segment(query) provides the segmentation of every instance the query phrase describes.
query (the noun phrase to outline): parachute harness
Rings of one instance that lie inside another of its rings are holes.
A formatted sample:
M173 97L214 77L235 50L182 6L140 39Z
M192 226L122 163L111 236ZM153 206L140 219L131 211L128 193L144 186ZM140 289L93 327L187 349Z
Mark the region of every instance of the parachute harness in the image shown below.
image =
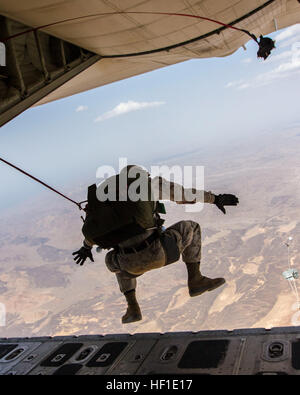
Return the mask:
M230 25L210 18L197 15L181 13L161 12L123 11L118 12L98 13L66 19L43 25L23 31L2 39L3 43L20 36L43 29L68 22L94 17L117 15L128 15L132 14L145 15L157 15L174 16L195 18L215 23L220 25L224 28L229 28L246 34L258 44L259 48L257 54L258 58L263 58L265 61L275 47L275 41L268 37L260 36L260 40L253 34L247 30L233 26L236 22L232 22ZM103 55L102 58L114 58L129 57L145 55L164 51L168 51L172 49L192 43L210 35L210 32L206 35L202 36L183 42L166 47L141 52L122 54ZM269 1L253 12L255 12L274 2L274 0L269 0ZM220 34L220 29L212 33Z

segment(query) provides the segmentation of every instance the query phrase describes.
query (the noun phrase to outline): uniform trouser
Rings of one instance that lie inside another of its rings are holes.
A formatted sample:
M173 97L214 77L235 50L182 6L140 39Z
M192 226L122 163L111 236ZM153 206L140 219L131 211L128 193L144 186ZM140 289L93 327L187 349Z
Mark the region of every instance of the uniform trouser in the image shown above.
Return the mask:
M135 289L137 284L136 277L137 277L148 271L168 265L168 259L166 251L159 239L157 239L148 247L141 251L129 254L121 254L111 250L106 256L106 264L110 271L115 272L120 289L122 293ZM164 233L174 239L174 247L177 247L179 252L182 256L182 260L186 263L191 263L200 262L201 258L201 229L199 224L193 221L181 221L166 229Z

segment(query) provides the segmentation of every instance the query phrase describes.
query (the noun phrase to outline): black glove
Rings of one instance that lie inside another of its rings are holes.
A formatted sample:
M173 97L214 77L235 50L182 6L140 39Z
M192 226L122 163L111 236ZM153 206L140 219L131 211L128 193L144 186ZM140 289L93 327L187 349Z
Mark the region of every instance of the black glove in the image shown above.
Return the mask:
M72 254L72 255L76 256L74 257L74 261L76 261L76 264L80 264L82 266L88 257L93 263L94 261L93 256L91 250L91 248L88 248L83 246L82 248Z
M238 198L234 195L230 194L221 194L219 195L215 195L215 199L214 204L225 214L226 214L226 210L225 210L224 206L237 206L237 205L239 202Z

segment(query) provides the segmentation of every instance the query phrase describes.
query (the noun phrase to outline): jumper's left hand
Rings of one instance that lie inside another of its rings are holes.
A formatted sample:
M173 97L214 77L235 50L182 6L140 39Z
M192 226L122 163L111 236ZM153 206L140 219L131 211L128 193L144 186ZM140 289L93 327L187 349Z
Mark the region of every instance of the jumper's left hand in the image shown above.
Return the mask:
M80 264L82 266L85 262L88 257L93 263L94 261L93 256L90 248L87 248L83 246L82 248L72 254L73 256L74 254L74 261L76 261L76 264Z

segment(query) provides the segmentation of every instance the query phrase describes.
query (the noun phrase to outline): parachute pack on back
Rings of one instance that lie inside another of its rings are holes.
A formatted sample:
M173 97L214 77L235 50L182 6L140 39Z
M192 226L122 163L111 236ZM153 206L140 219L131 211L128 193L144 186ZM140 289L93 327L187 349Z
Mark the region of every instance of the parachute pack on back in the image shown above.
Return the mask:
M134 236L142 233L148 229L154 228L158 226L159 217L157 213L157 203L151 199L151 179L148 180L148 201L141 200L135 201L130 200L128 196L128 190L131 183L136 179L127 178L127 189L125 192L126 198L123 202L120 198L120 192L124 194L124 190L120 191L119 187L119 175L110 178L110 182L115 182L116 193L115 196L116 199L112 199L101 201L97 198L97 187L95 183L88 188L88 205L86 211L86 218L81 231L87 240L105 249L113 248L122 242Z

